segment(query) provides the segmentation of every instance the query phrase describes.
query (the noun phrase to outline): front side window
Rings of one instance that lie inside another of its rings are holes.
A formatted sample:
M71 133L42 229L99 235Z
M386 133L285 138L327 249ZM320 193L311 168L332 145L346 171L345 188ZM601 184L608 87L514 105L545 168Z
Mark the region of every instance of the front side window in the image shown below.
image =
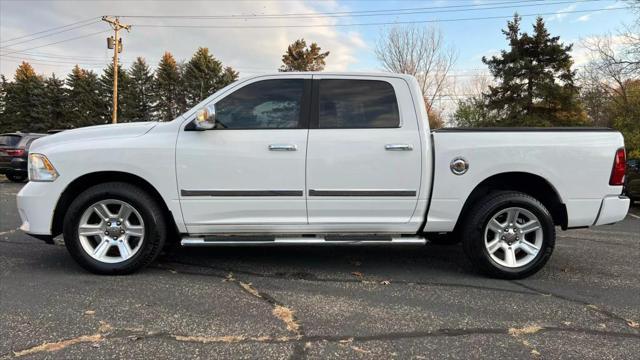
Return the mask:
M319 97L318 128L397 128L400 124L399 111L395 93L392 85L386 81L370 80L324 79L319 82Z
M232 93L216 103L216 128L235 129L291 129L300 127L301 106L304 90L304 79L281 79L279 80L264 80L247 85Z

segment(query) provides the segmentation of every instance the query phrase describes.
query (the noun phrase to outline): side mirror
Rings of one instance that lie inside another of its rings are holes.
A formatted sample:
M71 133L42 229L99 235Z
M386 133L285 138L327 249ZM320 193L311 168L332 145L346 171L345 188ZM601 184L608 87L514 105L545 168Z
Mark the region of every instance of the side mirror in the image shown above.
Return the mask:
M198 110L196 114L196 117L192 123L193 125L193 130L203 131L213 129L215 126L215 105L212 104L204 107Z

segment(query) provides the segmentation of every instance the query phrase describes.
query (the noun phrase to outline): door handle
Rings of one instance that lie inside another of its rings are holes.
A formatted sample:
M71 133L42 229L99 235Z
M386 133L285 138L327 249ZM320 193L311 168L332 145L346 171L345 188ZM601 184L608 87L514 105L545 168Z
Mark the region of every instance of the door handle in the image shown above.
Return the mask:
M297 146L296 145L280 144L272 144L270 145L269 146L269 150L272 151L295 151L297 150Z
M413 146L408 144L389 144L385 145L385 150L390 151L409 151L413 150Z

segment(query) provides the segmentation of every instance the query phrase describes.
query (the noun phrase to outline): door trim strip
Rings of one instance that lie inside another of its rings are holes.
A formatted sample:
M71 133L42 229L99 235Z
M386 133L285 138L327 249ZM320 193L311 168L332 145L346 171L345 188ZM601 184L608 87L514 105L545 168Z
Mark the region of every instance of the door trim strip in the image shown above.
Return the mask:
M315 190L311 189L309 192L309 196L317 196L321 197L325 196L342 197L416 197L416 190Z
M187 190L181 189L181 196L187 197L198 196L221 197L264 197L287 196L303 196L304 192L301 190Z

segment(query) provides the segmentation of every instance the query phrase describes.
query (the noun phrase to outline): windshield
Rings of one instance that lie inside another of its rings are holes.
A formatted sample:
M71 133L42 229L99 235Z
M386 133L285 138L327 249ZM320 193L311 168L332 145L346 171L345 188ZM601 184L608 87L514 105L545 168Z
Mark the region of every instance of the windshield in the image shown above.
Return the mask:
M21 136L17 135L0 135L0 146L9 146L13 147L17 145L20 141L21 140Z

